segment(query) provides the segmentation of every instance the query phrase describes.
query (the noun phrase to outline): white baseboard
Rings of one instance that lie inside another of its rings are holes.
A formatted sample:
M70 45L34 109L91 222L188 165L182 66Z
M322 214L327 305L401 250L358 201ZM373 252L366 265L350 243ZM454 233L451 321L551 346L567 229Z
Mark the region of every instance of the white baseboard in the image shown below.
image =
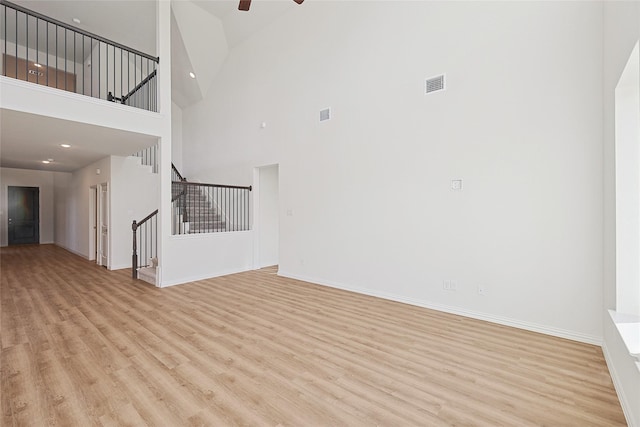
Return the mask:
M244 268L224 270L218 272L186 277L179 279L166 282L160 282L159 287L163 288L168 287L185 284L189 283L223 276L240 273L253 270L253 267L248 267Z
M613 363L612 358L605 341L602 345L603 354L615 388L619 400L624 414L629 427L640 427L633 424L631 405L624 391L620 377L615 367L615 363Z
M290 273L279 269L278 275L289 278L362 294L416 306L494 323L549 335L585 343L602 346L602 337L594 336L577 332L519 320L465 309L401 296L383 292L373 291L366 289L349 286L339 283L319 279Z
M89 257L88 257L84 254L60 244L56 243L53 244L69 252L82 258L86 260L89 260Z

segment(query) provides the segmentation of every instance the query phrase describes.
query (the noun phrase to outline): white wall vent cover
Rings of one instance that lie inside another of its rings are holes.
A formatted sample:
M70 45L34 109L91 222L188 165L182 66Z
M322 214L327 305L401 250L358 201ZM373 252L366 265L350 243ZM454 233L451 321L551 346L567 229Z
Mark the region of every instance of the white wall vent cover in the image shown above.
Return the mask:
M426 94L432 93L438 91L444 90L445 88L445 78L444 74L436 77L430 78L426 80Z
M331 116L331 112L330 108L327 108L320 111L320 122L330 120Z

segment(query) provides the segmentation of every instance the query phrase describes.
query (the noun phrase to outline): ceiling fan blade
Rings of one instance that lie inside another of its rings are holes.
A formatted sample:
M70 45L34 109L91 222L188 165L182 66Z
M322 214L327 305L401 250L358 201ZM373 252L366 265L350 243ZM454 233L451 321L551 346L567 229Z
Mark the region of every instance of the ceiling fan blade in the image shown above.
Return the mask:
M242 11L247 11L250 9L251 1L252 0L240 0L238 9ZM295 0L297 1L299 0Z
M302 4L304 0L293 0L298 4Z

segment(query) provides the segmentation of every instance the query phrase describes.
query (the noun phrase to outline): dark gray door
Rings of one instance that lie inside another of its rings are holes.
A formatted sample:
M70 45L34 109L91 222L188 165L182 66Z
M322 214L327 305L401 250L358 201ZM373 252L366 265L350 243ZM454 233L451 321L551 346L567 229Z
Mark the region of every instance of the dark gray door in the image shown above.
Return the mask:
M35 187L20 187L8 186L8 245L39 243L39 188Z

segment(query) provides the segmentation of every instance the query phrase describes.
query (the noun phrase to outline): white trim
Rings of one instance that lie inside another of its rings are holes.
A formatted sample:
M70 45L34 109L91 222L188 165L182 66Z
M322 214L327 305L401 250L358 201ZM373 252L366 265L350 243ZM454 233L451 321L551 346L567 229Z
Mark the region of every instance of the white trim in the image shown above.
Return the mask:
M181 234L177 234L168 236L171 240L197 240L205 237L209 238L212 237L232 234L245 233L251 233L254 231L250 229L250 230L227 231L204 233Z
M160 112L154 112L113 102L109 102L101 98L86 95L46 86L40 85L35 85L31 82L26 82L22 80L4 76L0 76L0 83L20 88L32 90L79 101L90 103L101 106L107 106L114 109L123 111L127 113L136 114L156 118L160 116Z
M251 211L252 221L250 225L253 232L254 232L253 239L253 269L259 269L260 247L260 236L261 226L259 213L260 211L260 166L253 167L252 196L252 204Z
M487 313L472 311L456 307L433 303L428 301L409 298L397 295L344 285L336 282L332 282L290 273L279 269L278 275L280 276L353 292L420 307L490 322L503 325L540 333L594 345L602 346L602 337L594 336L573 331L541 325L533 323L505 317L492 315Z
M624 344L626 349L629 354L636 362L640 361L640 316L630 314L620 313L614 310L608 310L611 319L616 328L619 335Z
M624 392L624 388L620 379L620 377L615 368L615 363L612 362L612 358L607 347L606 342L603 342L602 347L604 357L614 385L615 390L622 408L624 415L629 427L640 427L633 425L631 405Z

